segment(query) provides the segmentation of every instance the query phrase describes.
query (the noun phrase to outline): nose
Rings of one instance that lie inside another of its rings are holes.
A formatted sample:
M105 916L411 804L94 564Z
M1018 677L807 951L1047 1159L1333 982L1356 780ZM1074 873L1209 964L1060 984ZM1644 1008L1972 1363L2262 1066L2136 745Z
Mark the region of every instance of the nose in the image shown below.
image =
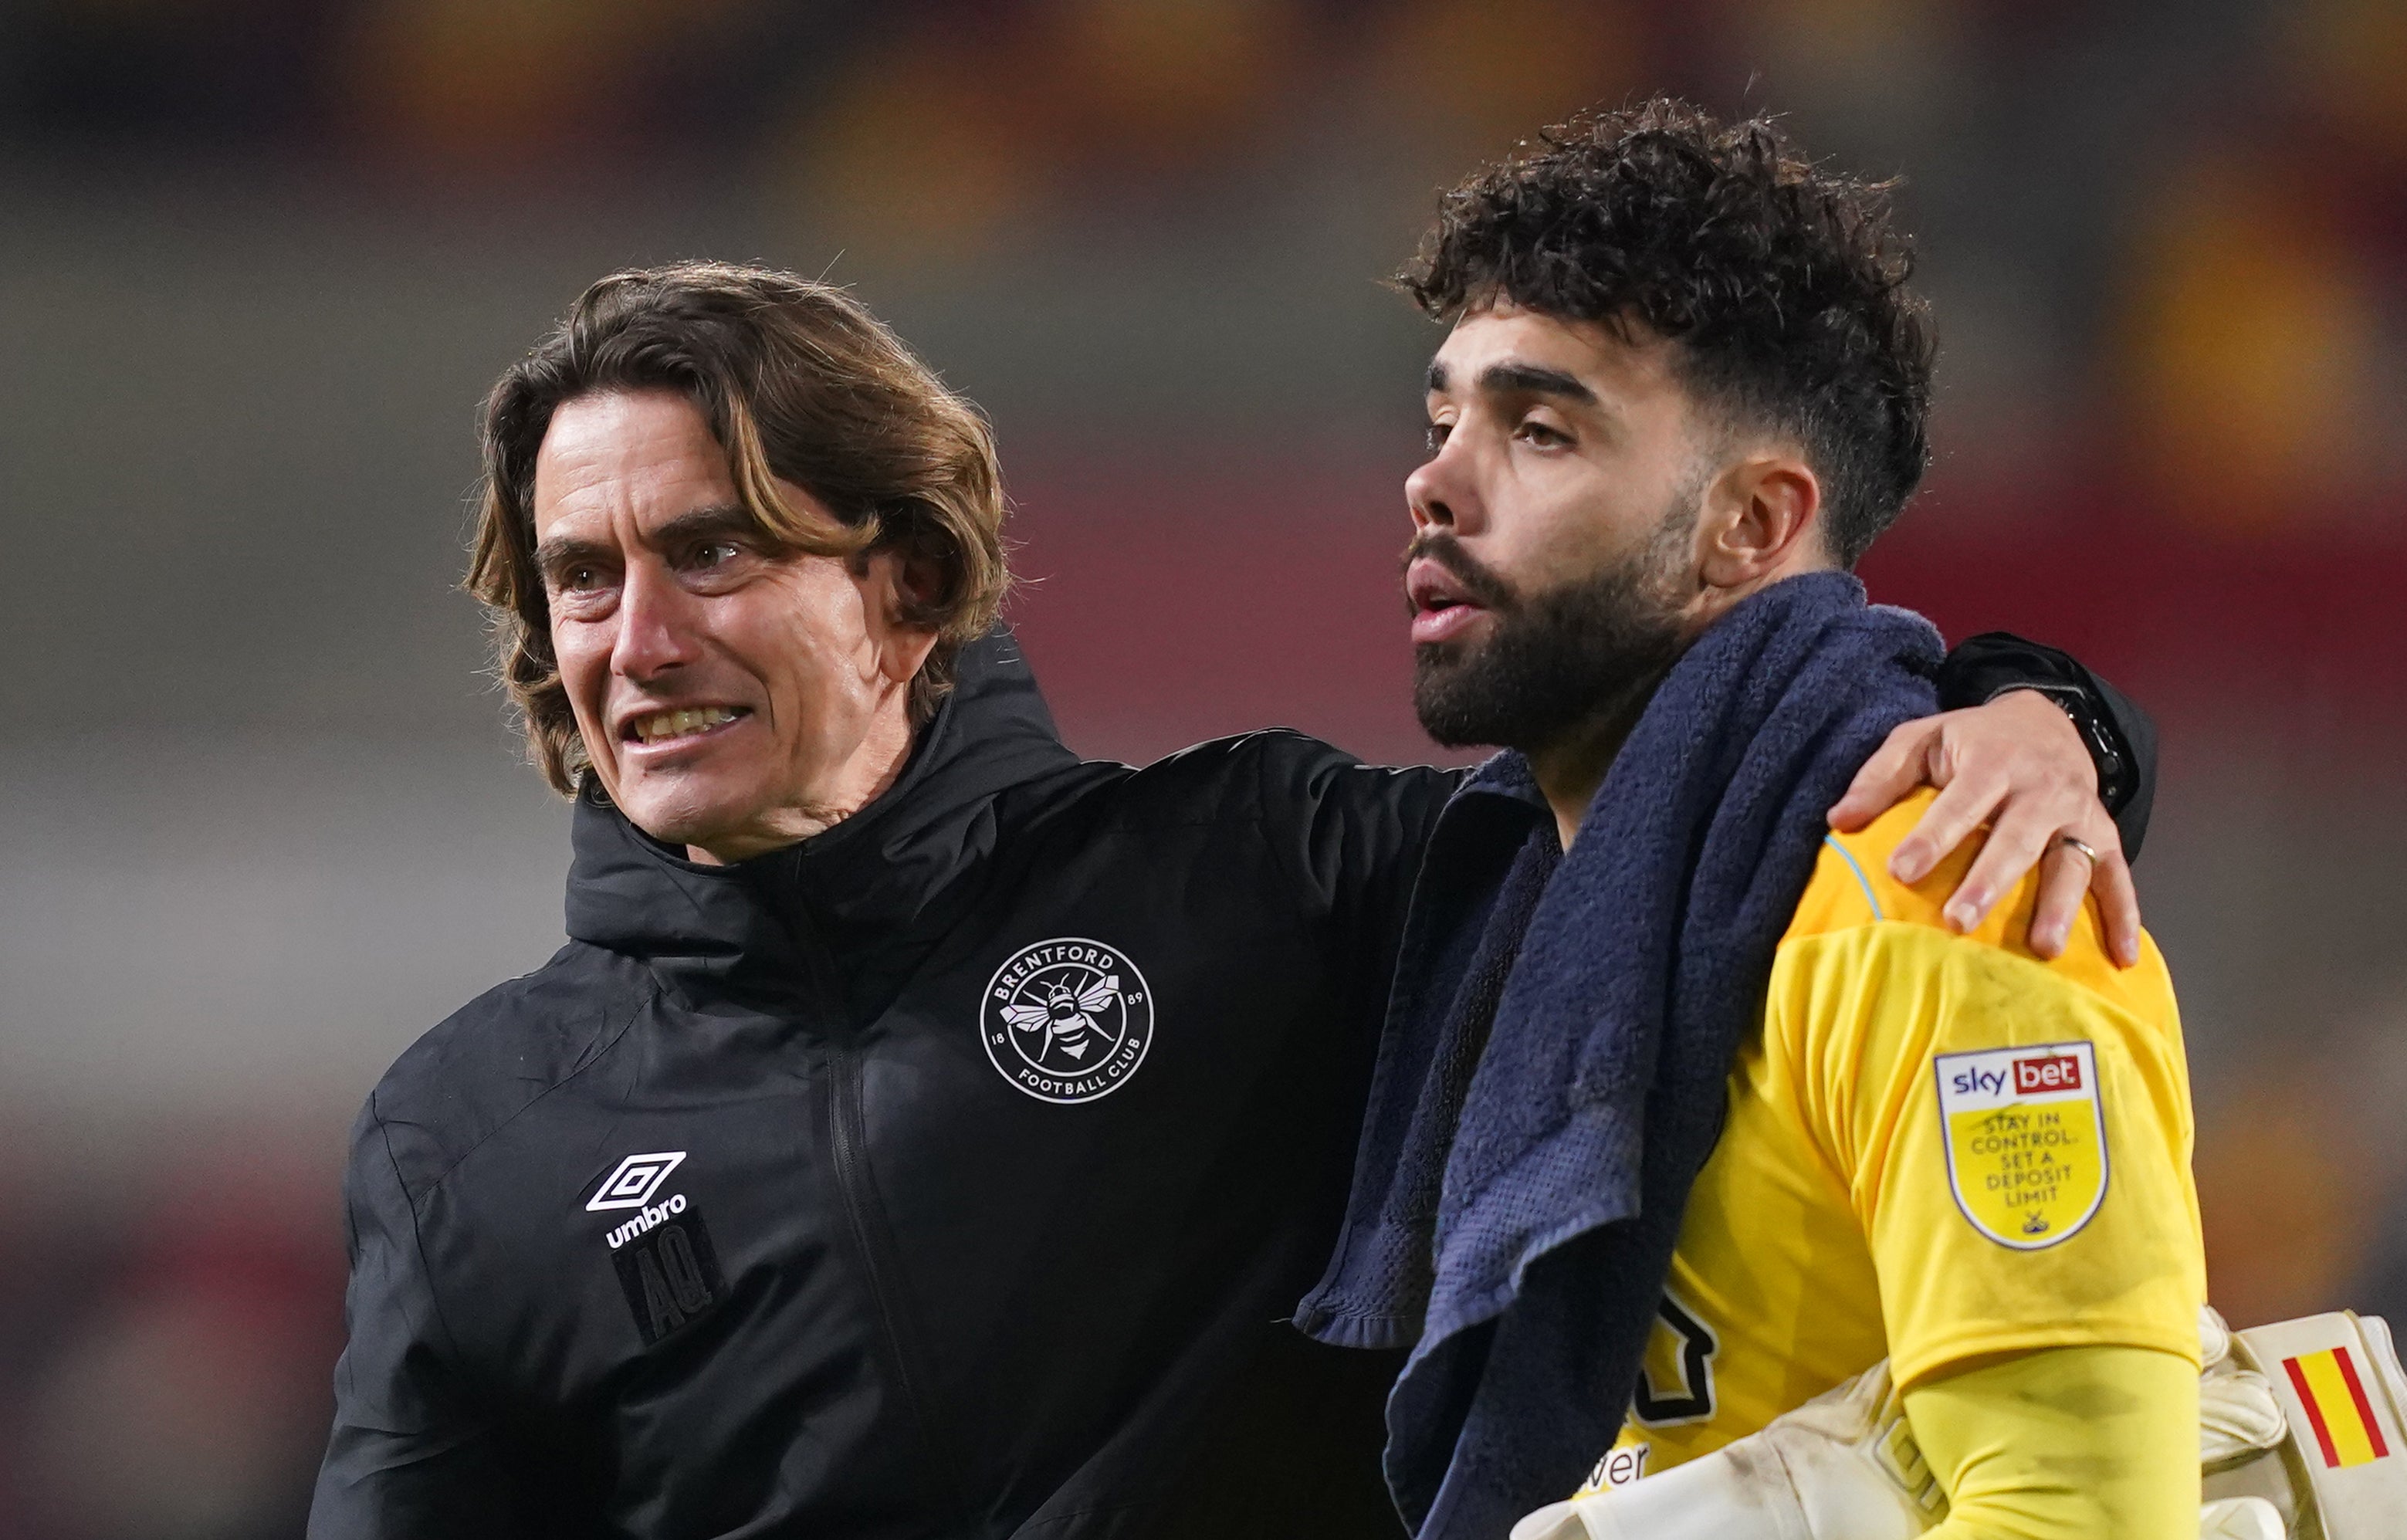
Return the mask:
M693 598L661 565L648 562L633 563L625 575L618 606L618 626L611 655L613 672L637 684L649 684L698 656Z
M1416 535L1435 529L1465 535L1478 520L1479 506L1471 467L1472 451L1467 434L1458 430L1428 459L1408 475L1404 489Z

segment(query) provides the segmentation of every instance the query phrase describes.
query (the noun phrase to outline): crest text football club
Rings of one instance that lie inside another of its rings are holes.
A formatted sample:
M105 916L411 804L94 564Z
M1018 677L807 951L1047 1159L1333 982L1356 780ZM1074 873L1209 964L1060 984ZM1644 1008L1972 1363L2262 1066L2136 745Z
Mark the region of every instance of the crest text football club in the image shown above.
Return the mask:
M989 1059L1005 1078L1029 1096L1055 1104L1095 1100L1120 1087L1142 1063L1153 1036L1153 1005L1148 987L1133 962L1117 948L1087 938L1051 939L1021 948L1000 966L980 999L980 1036Z

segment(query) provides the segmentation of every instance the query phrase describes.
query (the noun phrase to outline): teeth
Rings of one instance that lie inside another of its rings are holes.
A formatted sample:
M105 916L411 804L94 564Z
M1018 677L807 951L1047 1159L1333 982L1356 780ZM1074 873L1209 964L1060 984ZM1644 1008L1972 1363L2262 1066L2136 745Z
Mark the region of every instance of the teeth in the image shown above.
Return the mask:
M736 720L740 712L720 706L698 708L685 708L657 713L636 720L635 729L637 735L647 743L681 735Z

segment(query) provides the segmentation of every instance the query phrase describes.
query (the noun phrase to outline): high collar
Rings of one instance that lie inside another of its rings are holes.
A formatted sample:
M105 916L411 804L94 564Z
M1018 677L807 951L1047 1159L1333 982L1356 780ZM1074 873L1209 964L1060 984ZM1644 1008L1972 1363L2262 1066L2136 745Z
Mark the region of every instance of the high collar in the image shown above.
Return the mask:
M959 655L954 690L917 738L905 766L891 787L856 814L809 839L728 866L699 863L638 830L590 780L577 801L565 914L568 935L682 973L699 972L731 985L784 975L812 948L855 954L906 930L983 861L994 838L993 801L1006 790L1079 763L1060 738L1033 675L1009 630L1000 625Z
M1457 790L1455 797L1480 796L1502 797L1550 814L1552 810L1525 755L1520 750L1508 749L1500 751L1477 766Z

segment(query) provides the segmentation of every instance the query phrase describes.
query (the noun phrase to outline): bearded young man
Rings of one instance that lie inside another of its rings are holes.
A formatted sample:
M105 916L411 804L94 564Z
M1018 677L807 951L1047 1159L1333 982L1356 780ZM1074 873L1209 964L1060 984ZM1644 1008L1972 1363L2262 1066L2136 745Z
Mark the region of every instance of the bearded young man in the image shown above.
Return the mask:
M998 472L986 425L847 295L788 274L697 264L605 278L494 388L483 425L487 486L471 585L494 611L504 672L547 778L576 802L565 948L543 969L483 995L405 1053L367 1101L347 1183L352 1266L335 1421L311 1518L313 1536L720 1535L927 1536L1392 1535L1395 1522L1374 1462L1390 1360L1321 1348L1283 1323L1328 1255L1414 870L1457 774L1374 768L1289 732L1210 743L1147 769L1081 761L1063 746L996 609L1005 587ZM2090 763L2062 711L2024 692L1904 732L1872 778L1951 768L1957 833L1996 810L1994 892L2059 829L2107 847L2102 881L2122 877ZM1958 676L1981 699L1998 683L1993 655ZM2068 665L2042 657L2023 676L2044 685Z
M1453 192L1405 287L1450 332L1429 372L1430 459L1409 479L1418 715L1440 742L1510 746L1471 777L1439 822L1420 875L1341 1248L1299 1321L1328 1342L1414 1349L1389 1404L1389 1479L1422 1540L1489 1540L1598 1468L1604 1486L1696 1461L1886 1360L1936 1489L1901 1532L1945 1535L2186 1540L2200 1530L2199 1319L2204 1288L2181 1029L2163 960L2151 945L2119 967L2095 914L2080 913L2059 955L2033 949L2023 928L2045 878L2030 877L1983 922L1955 925L1948 888L1970 856L1902 869L1895 856L1929 793L1834 835L1824 812L1884 734L1930 709L1941 641L1916 616L1871 606L1849 569L1901 509L1924 473L1932 343L1882 190L1816 166L1766 120L1728 125L1681 103L1578 119ZM1531 1535L1859 1540L1892 1530L1801 1528L1796 1474L1766 1450L1709 1484L1657 1476L1531 1519Z

